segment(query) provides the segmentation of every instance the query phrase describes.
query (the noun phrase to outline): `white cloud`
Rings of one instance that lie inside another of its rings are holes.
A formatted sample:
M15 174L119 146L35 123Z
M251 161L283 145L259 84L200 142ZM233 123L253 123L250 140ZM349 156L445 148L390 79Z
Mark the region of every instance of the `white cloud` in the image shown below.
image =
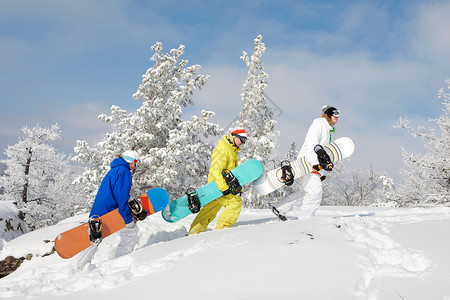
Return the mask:
M243 85L246 79L247 71L245 68L241 68L224 65L218 66L207 66L202 66L201 73L210 75L211 77L207 82L206 86L196 92L193 98L195 107L194 108L193 113L197 114L202 109L216 112L216 114L212 122L218 123L223 127L225 127L231 123L236 117L239 117L242 105L241 94Z
M447 0L442 2L437 2L424 4L419 7L417 13L417 21L414 28L411 31L411 38L413 41L413 45L417 51L422 57L431 61L448 69L450 66L450 17L450 4Z
M109 107L103 103L95 102L87 102L69 106L62 109L58 109L54 112L58 114L56 118L61 127L62 134L62 138L57 144L60 151L67 153L72 153L77 140L83 140L91 144L95 144L101 141L104 134L112 130L111 126L104 123L98 119L98 116L103 113L107 114L111 113Z

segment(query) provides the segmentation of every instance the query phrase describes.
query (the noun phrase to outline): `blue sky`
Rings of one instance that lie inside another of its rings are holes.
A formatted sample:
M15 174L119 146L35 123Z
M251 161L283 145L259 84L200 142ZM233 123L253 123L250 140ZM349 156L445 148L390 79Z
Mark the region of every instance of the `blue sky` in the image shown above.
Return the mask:
M269 78L267 92L279 111L278 121L280 152L285 152L293 141L300 147L312 118L319 116L321 105L330 104L341 110L337 136L350 136L356 141L357 152L349 165L366 170L371 162L375 170L399 179L398 171L401 167L401 145L414 152L422 151L421 142L398 129L392 127L401 116L410 118L414 126L429 125L428 119L440 116L441 108L436 94L450 75L450 1L169 1L141 1L125 0L91 1L37 0L2 0L0 6L0 149L16 143L23 126L60 124L63 138L54 145L61 151L71 155L77 139L96 143L104 133L110 130L97 119L98 114L108 113L112 104L132 111L141 105L131 98L141 80L141 75L150 67L151 45L160 40L167 52L181 44L186 46L184 58L202 66L201 73L212 75L206 87L194 95L195 107L186 112L192 114L204 109L216 111L214 122L226 126L237 116L241 105L240 93L247 71L240 57L243 51L252 52L254 38L261 34L267 49L262 59ZM386 152L380 155L380 146Z

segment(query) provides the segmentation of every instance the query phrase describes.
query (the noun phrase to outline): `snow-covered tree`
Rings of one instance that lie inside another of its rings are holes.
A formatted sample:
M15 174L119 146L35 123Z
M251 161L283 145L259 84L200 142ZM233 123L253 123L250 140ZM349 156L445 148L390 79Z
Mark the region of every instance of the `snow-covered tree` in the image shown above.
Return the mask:
M18 143L12 146L8 146L5 151L7 168L4 175L0 178L1 184L4 188L4 192L0 197L4 201L10 201L16 204L28 228L32 230L56 223L81 209L84 204L82 194L71 182L75 177L69 164L70 160L65 158L64 154L58 153L50 143L60 138L59 125L53 125L49 128L43 128L38 125L32 128L24 127L22 131L26 137L20 138Z
M376 190L380 187L381 183L379 176L377 176L371 166L371 169L367 172L367 176L358 170L353 170L351 174L345 173L341 173L337 170L334 174L330 174L327 178L326 183L324 183L324 199L323 204L328 205L337 205L354 206L369 205L374 201L374 197L377 193Z
M439 90L438 97L443 103L442 114L439 118L429 120L437 125L439 133L436 133L434 129L421 127L415 129L410 126L410 121L406 118L400 118L395 127L404 129L414 136L422 139L426 152L423 154L414 154L402 149L403 161L406 167L402 172L406 182L398 188L397 194L399 198L399 203L404 206L417 206L450 205L450 95L445 93L443 88ZM447 89L450 89L450 79L447 80Z
M291 161L291 162L297 159L298 157L299 150L296 145L295 142L292 142L289 150L286 154L285 156L285 160Z
M7 241L7 242L21 235L26 232L26 227L27 227L24 223L22 215L15 204L9 201L0 201L0 251L2 250L3 242L2 240Z
M199 65L187 66L188 61L180 59L186 48L182 45L166 54L162 53L162 44L158 42L151 47L154 53L150 60L154 63L142 77L142 81L133 97L142 103L136 111L131 113L117 106L112 106L110 115L103 114L99 116L102 121L112 126L113 131L105 135L102 141L93 147L84 141L78 141L74 151L78 154L73 159L77 161L90 164L82 176L78 178L77 182L83 182L94 197L102 179L109 169L111 161L125 150L132 149L138 152L141 156L142 163L133 176L133 186L131 196L136 197L153 187L164 187L174 197L178 197L185 192L188 187L198 188L206 183L206 178L210 163L212 146L204 142L207 137L220 135L224 132L218 125L208 122L215 113L207 111L201 111L201 116L194 116L189 120L183 120L183 108L193 104L191 97L195 90L200 89L206 82L210 75L198 75Z
M254 158L260 160L266 170L272 169L276 160L276 155L277 137L279 133L275 128L276 122L273 118L275 114L274 110L269 106L264 96L264 90L268 85L266 81L268 75L264 70L261 58L266 49L265 45L262 41L262 37L260 34L254 41L255 46L251 57L244 51L241 57L248 69L248 74L246 82L244 83L241 96L243 103L239 122L234 126L243 128L249 133L249 138L240 155L241 162ZM243 195L244 206L249 207L259 207L264 206L264 202L260 196L255 193L253 189L248 189Z
M368 171L363 171L356 169L349 169L343 164L337 163L333 171L326 174L326 179L323 184L324 190L322 205L349 206L358 206L383 205L393 199L391 195L393 191L393 180L385 175L378 175L371 166Z

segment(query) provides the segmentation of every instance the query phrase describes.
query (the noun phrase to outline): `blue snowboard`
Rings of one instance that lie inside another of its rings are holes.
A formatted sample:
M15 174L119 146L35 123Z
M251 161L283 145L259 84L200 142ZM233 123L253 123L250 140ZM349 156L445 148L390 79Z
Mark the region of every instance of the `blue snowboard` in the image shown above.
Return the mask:
M251 159L240 165L231 171L234 176L238 179L240 185L242 186L255 180L262 174L263 168L261 162L255 159ZM163 219L171 223L179 221L192 213L188 206L188 199L187 194L170 202L164 209L162 212ZM213 181L196 190L195 189L201 207L214 200L224 195L220 191L215 181Z

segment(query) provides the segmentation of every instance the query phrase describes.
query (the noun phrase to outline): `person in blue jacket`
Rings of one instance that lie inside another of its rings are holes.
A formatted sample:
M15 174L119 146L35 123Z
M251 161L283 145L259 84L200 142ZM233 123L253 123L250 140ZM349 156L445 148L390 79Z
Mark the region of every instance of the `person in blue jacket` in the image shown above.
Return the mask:
M102 181L94 201L89 217L96 216L101 216L118 208L120 214L127 225L134 222L128 203L130 196L130 192L132 184L132 178L131 171L135 170L139 161L139 154L135 151L130 150L124 152L120 158L117 158L112 161L110 171L105 176Z
M120 214L124 221L126 227L120 231L120 242L116 251L116 257L130 253L134 248L138 240L138 228L128 205L132 183L132 177L131 172L137 168L140 162L138 152L131 150L127 150L120 157L113 160L111 164L111 168L102 180L94 201L89 217L102 216L118 208ZM95 244L88 248L80 258L78 265L80 267L91 261L98 244Z

